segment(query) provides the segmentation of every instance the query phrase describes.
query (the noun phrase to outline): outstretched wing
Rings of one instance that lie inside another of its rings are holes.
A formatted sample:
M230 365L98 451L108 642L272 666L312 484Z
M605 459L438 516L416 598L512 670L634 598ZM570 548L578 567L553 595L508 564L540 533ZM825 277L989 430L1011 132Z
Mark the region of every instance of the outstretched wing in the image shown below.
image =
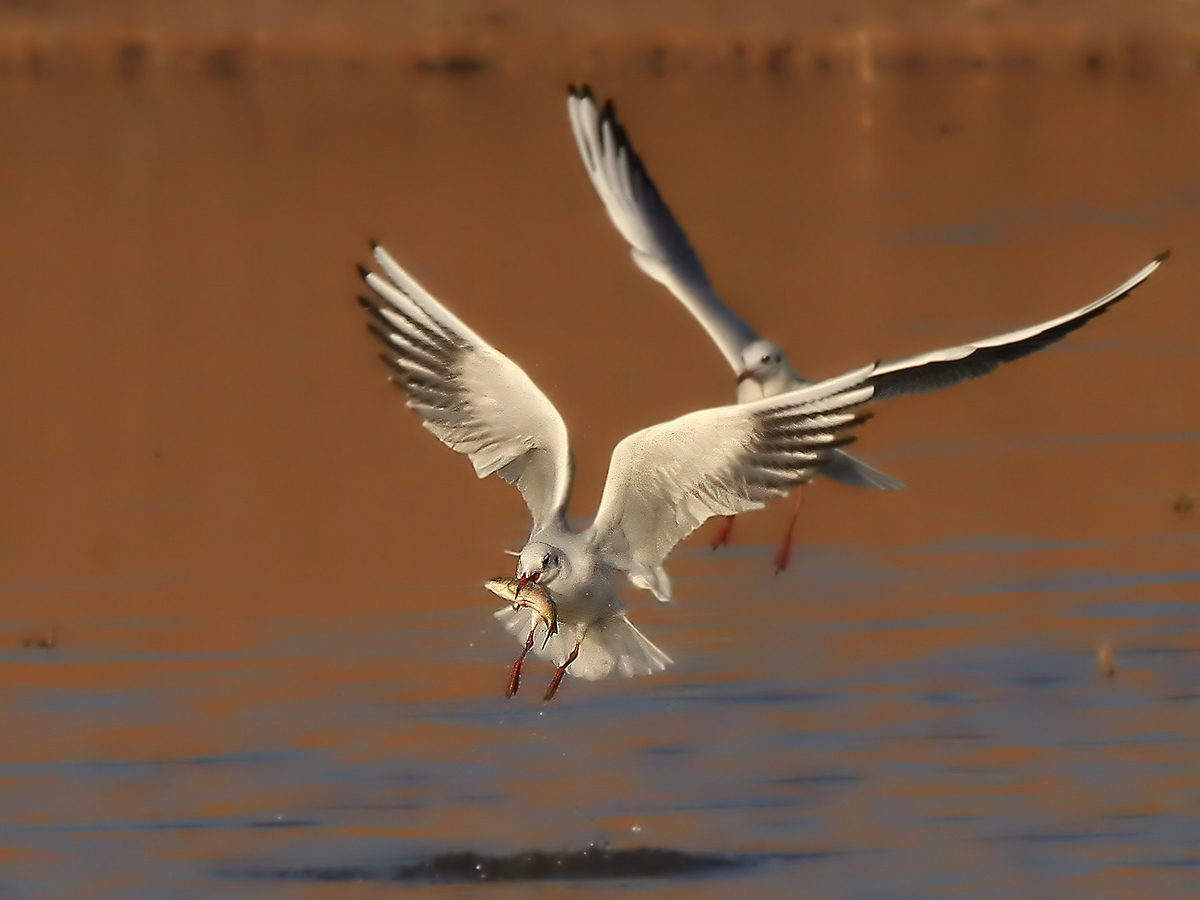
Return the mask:
M644 272L667 288L688 308L709 334L736 373L743 370L742 350L760 336L726 305L715 292L702 265L685 234L662 199L609 102L601 112L589 87L569 88L568 110L575 139L588 175L611 220L631 248L633 259Z
M642 430L620 441L613 453L598 513L588 537L607 562L633 577L653 581L656 570L676 544L711 516L738 514L763 507L766 502L811 479L832 459L834 450L854 440L849 430L866 419L852 409L868 400L874 391L868 383L874 365L798 390L748 403L705 410Z
M414 281L381 247L375 245L374 256L387 277L360 270L374 296L359 299L372 316L369 326L385 346L382 358L397 372L391 379L408 394L408 405L422 418L424 426L450 448L469 457L480 479L494 473L518 487L532 514L534 532L564 515L571 489L572 468L566 427L558 411L521 368L480 338Z
M876 387L875 399L880 400L902 395L922 393L939 389L989 373L1000 365L1034 353L1058 341L1109 309L1112 305L1126 297L1157 269L1169 255L1169 251L1161 254L1122 285L1107 295L1075 311L1044 323L1002 335L955 347L933 351L894 361L880 363L870 382Z

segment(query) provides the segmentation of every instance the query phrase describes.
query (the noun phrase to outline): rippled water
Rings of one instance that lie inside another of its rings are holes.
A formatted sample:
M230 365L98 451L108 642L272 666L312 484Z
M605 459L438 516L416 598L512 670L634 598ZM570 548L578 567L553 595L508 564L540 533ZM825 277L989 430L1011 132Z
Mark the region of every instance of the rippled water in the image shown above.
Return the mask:
M9 474L0 522L0 896L117 898L463 896L468 888L389 879L434 853L649 847L716 855L737 866L610 885L488 885L489 896L581 896L613 890L665 897L1186 897L1200 883L1199 435L1193 385L1200 382L1197 76L1019 72L777 78L700 72L666 79L589 69L599 93L615 95L636 141L726 296L815 376L1048 318L1101 295L1168 246L1176 255L1137 295L1056 349L953 392L881 406L859 442L863 456L910 483L899 495L810 487L790 572L769 574L787 504L739 520L734 547L711 553L705 529L672 558L678 601L669 608L636 598L632 618L677 661L663 676L592 683L568 679L552 705L537 702L547 666L531 666L514 701L501 696L516 645L495 623L481 581L508 570L526 524L515 492L472 479L468 468L421 430L383 379L352 296L367 237L375 236L475 327L526 366L565 412L580 460L576 515L589 515L614 441L634 428L731 396L728 373L681 311L635 271L592 197L567 133L561 80L495 72L462 82L367 70L207 81L164 75L138 83L62 77L2 82L6 325L0 338L0 470Z
M1200 819L1195 815L1200 655L1195 636L1197 568L1112 569L1105 559L1195 555L1198 541L1191 537L1056 542L992 537L864 551L845 546L804 545L793 573L761 577L766 547L711 563L703 550L683 555L679 608L645 617L648 629L679 663L661 678L594 684L568 681L558 701L543 707L532 690L508 703L500 696L513 647L478 607L474 584L446 582L427 589L462 605L414 616L400 590L392 613L264 618L206 649L167 649L207 623L203 617L81 618L56 650L6 650L8 739L28 751L3 764L7 888L53 896L308 896L327 877L383 879L391 869L450 847L509 853L530 847L574 849L596 842L728 853L748 863L677 888L703 896L784 891L798 879L822 896L917 896L969 888L974 896L1001 897L1053 883L1064 896L1131 896L1146 889L1182 891L1195 875ZM1098 671L1097 649L1113 640L1115 675ZM1049 556L1075 553L1076 566L1046 566ZM345 885L319 896L361 896L362 886ZM452 697L433 686L468 682Z

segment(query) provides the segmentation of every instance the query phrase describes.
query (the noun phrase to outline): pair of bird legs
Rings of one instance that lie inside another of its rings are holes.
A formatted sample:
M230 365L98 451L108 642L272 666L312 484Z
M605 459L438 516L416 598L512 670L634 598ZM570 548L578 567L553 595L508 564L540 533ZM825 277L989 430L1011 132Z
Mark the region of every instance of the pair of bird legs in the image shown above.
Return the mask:
M786 569L790 558L793 531L797 520L800 508L803 504L803 487L796 490L796 502L785 536L776 552L775 561L775 573L779 574ZM712 544L714 550L729 543L735 518L734 516L725 516L723 520L721 527Z
M513 663L508 684L506 690L506 697L511 698L519 691L521 669L523 661L532 648L536 629L536 624L529 634L523 650L517 660ZM576 660L579 651L580 643L576 642L575 646L562 665L558 666L557 670L544 695L544 703L552 700L556 693L568 666Z

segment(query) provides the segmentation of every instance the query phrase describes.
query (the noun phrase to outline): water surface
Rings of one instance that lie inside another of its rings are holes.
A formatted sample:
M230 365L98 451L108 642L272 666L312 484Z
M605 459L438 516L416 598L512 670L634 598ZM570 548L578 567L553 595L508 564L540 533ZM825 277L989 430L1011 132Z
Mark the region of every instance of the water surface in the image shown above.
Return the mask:
M655 847L739 859L747 865L688 876L570 887L572 897L618 891L665 897L931 897L1186 897L1200 873L1200 641L1197 637L1200 346L1197 73L1163 67L1139 74L1065 65L910 70L701 68L655 76L638 67L596 63L557 74L499 67L461 78L373 64L343 69L11 73L0 79L4 328L0 330L0 470L8 473L0 516L0 895L66 898L464 896L465 887L390 882L385 874L436 853ZM525 366L565 414L580 467L573 515L594 510L611 446L629 431L733 395L722 360L673 300L637 272L592 195L565 126L564 82L585 78L612 97L723 294L812 377L1060 315L1110 290L1168 246L1175 257L1135 296L1057 348L951 392L879 406L855 450L910 484L904 493L860 492L820 482L807 491L790 572L771 575L771 548L791 512L786 502L738 521L734 547L711 553L709 525L672 558L677 604L632 598L634 620L677 661L663 676L591 684L568 679L553 705L537 702L548 667L531 666L522 695L501 696L516 644L496 626L481 581L508 570L528 525L515 491L484 482L422 430L385 379L357 307L354 269L375 237L482 334ZM562 885L491 885L489 895L562 897ZM1108 644L1115 673L1105 677L1097 657Z

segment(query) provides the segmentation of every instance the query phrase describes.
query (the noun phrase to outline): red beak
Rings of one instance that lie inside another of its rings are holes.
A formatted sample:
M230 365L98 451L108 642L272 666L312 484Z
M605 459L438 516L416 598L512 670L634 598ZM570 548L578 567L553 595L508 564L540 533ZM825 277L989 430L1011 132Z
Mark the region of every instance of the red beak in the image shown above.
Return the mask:
M529 582L537 582L541 573L539 572L529 576L518 576L518 583L514 595L514 604L519 598L521 589Z
M754 377L754 373L750 370L746 369L739 373L737 377L737 383L739 384L746 380L750 379Z

